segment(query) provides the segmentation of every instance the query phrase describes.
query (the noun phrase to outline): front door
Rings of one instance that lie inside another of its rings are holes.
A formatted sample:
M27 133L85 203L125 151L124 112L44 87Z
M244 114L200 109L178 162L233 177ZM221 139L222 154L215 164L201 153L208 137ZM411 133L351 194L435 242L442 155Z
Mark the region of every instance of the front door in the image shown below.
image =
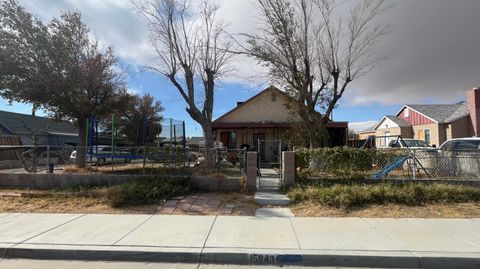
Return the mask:
M391 139L390 134L390 132L388 131L386 132L384 132L384 144L385 142L384 146L387 147L389 146L389 143Z
M229 142L228 138L229 134L228 132L220 132L220 142L224 145L222 146L228 147L228 142Z

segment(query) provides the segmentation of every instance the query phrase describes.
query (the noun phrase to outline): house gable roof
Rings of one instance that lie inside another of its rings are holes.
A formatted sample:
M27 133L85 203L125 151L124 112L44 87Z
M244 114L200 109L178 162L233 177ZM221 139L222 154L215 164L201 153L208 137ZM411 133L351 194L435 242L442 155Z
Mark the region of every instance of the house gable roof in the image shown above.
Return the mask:
M387 119L390 120L395 123L398 127L408 127L412 126L410 123L400 118L393 115L385 115L373 128L375 131L381 124L381 123Z
M235 107L212 122L214 123L218 123L220 122L228 116L234 113L247 106L253 101L261 96L267 92L272 91L276 92L290 100L291 98L290 96L276 87L272 85L245 101L241 103L240 103Z
M414 110L435 122L440 123L448 123L464 117L469 115L468 109L465 103L458 103L456 104L412 104L404 105L400 111L396 115L398 116L407 107Z
M69 122L65 121L55 121L48 118L16 113L4 111L0 111L0 124L6 129L13 134L26 133L31 133L32 131L38 134L44 133L45 134L49 133L50 134L73 135L78 135L78 128L73 124Z
M291 118L287 107L292 98L286 93L274 86L270 86L242 103L238 102L237 106L215 120L213 122L213 128L217 129L226 128L224 129L235 128L290 128ZM327 128L347 128L349 122L343 122L329 121L326 125ZM276 104L272 107L264 103L266 100L274 102ZM276 101L273 101L273 97L268 96L265 94L276 93ZM252 110L256 112L253 112L258 114L253 114ZM247 116L243 113L247 112ZM254 103L258 101L261 103Z

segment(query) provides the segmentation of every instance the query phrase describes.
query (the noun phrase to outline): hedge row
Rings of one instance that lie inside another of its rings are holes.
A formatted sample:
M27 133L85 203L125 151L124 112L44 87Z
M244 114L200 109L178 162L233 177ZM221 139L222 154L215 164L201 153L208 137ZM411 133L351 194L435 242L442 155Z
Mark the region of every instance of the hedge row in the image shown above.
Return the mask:
M435 184L409 183L401 184L385 183L377 184L336 184L329 186L297 186L290 189L288 195L293 203L308 201L325 206L342 207L346 208L371 204L386 204L390 203L414 206L423 205L431 203L449 203L476 202L480 201L480 188L466 186L434 183Z
M313 172L317 172L328 173L334 175L340 175L351 174L368 171L371 171L375 165L382 166L391 161L395 157L405 152L393 151L384 151L368 149L341 147L337 147L335 148L329 148L307 149L303 148L295 151L295 155L296 167L302 170L309 170Z

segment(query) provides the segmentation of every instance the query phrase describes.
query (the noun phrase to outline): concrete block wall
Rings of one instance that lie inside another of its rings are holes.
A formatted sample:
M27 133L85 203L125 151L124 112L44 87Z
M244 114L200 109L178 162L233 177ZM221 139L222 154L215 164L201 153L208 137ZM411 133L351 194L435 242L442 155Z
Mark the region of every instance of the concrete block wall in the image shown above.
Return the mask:
M129 180L134 180L138 178L153 177L153 176L110 175L94 174L87 174L83 175L75 174L26 174L0 174L0 188L7 188L32 189L48 189L65 188L79 186L108 186L125 183ZM233 177L221 178L210 176L190 176L191 186L195 189L203 191L213 191L236 192L240 191L241 187L241 178Z
M250 192L254 192L256 191L257 171L257 152L247 152L246 171L246 190Z
M282 173L283 183L285 187L287 187L291 185L295 182L295 153L292 151L286 151L282 152Z

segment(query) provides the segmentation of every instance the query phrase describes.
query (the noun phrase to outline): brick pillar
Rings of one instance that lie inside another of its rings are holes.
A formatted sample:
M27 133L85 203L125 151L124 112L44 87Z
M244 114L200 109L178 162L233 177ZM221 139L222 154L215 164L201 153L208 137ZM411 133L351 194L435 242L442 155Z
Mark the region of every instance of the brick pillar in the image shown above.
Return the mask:
M282 169L283 185L287 187L295 182L295 153L292 151L286 151L282 152Z
M246 169L246 187L247 191L251 192L255 192L256 191L257 171L257 152L247 152Z
M467 92L467 105L473 127L473 135L477 137L480 137L480 88L475 88Z

